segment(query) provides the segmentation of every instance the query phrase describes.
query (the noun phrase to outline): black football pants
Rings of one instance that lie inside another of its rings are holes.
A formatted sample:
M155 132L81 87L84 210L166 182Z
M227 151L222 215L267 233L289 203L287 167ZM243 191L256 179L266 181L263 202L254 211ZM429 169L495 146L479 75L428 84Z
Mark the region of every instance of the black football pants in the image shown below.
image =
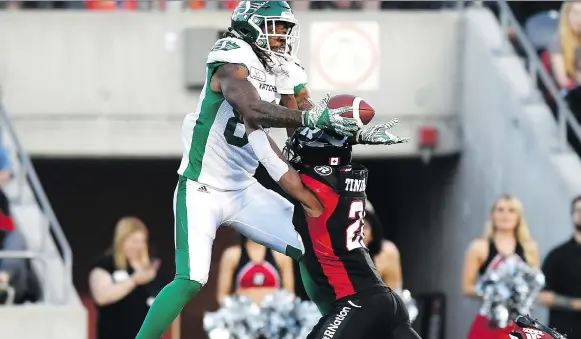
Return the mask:
M331 310L327 315L323 316L306 339L422 339L411 326L408 312L401 298L390 290L381 288L367 291L343 298L335 302Z

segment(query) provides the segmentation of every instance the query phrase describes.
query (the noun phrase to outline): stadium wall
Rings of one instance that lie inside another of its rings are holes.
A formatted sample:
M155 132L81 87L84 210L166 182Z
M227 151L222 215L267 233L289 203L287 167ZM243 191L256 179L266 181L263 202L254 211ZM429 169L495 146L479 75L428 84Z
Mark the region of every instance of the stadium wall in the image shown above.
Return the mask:
M75 306L26 305L9 307L0 307L0 328L2 332L2 338L35 339L83 339L87 338L87 313L79 302L79 305Z
M13 120L25 147L32 155L75 156L178 156L181 152L178 135L183 117L195 109L200 91L193 82L203 79L205 56L220 32L228 27L230 14L225 11L170 13L0 12L0 38L2 45L0 56L0 82L2 98ZM377 109L376 122L386 121L396 115L402 122L396 132L403 135L416 136L419 126L433 126L440 130L437 154L457 153L460 149L457 90L459 76L459 13L454 11L438 12L381 12L367 13L323 12L299 13L302 40L299 55L308 73L310 86L316 100L328 92L337 94L346 92L362 96ZM418 156L416 141L406 145L380 150L387 156ZM360 148L359 155L378 155L367 148ZM279 142L284 139L284 132L273 133ZM337 55L346 59L334 60Z

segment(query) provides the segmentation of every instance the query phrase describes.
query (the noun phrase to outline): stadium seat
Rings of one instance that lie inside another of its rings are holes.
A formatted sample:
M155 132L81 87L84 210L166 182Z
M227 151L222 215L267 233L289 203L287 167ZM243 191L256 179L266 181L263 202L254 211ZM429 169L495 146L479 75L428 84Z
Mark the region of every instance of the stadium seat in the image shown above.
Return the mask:
M558 11L547 11L535 15L528 19L525 25L525 33L534 47L538 50L544 50L549 46L555 37L556 32L558 31L559 15Z
M193 0L189 2L189 6L192 9L203 9L205 6L205 1L201 0Z
M86 8L90 10L114 10L118 9L133 10L137 9L137 0L128 0L124 1L119 5L117 1L108 1L90 0L86 2Z
M224 9L232 10L238 5L239 1L224 1L222 5Z

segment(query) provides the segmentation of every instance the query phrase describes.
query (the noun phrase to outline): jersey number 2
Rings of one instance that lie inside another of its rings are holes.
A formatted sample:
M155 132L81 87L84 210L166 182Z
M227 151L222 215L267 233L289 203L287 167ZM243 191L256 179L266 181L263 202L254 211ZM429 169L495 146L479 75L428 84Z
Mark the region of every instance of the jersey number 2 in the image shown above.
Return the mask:
M364 236L363 231L364 221L363 223L364 211L364 202L360 200L355 200L354 202L353 200L349 209L349 218L355 221L346 228L346 247L349 252L357 248L360 248L365 246L363 242Z

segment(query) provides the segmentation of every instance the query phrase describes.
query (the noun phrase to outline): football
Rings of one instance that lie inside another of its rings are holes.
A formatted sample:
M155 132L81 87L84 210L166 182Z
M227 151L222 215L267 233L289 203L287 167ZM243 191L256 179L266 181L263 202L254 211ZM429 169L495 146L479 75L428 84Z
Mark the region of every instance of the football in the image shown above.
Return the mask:
M348 112L343 114L342 116L345 117L355 118L358 122L359 126L367 125L373 118L375 114L374 108L361 98L351 95L346 94L342 94L331 97L328 103L328 108L337 108L347 106L353 106L353 111Z

